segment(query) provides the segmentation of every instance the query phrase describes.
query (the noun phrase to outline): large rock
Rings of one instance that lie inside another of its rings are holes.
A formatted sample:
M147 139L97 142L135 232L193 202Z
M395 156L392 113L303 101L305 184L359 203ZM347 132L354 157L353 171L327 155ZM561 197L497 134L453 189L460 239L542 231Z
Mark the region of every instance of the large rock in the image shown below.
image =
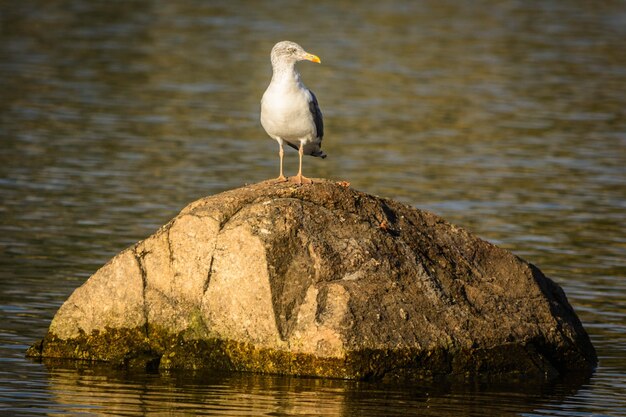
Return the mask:
M348 378L415 377L438 374L557 374L572 370L591 370L596 364L595 352L586 333L560 287L527 262L451 224L436 215L350 189L347 185L319 180L312 185L266 182L218 194L192 203L155 234L120 253L77 289L57 312L44 339L29 349L29 356L110 361L117 365L192 369L207 368Z

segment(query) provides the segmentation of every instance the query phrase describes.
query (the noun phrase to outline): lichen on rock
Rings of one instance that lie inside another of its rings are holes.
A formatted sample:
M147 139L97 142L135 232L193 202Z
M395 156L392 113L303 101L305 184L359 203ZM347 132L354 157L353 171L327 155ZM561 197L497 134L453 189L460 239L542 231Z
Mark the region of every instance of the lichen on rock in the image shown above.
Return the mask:
M401 376L412 378L442 374L522 374L555 375L572 370L591 370L596 364L595 352L585 331L560 287L530 264L507 251L482 240L435 215L389 200L358 192L342 184L321 180L300 187L289 183L262 182L195 201L153 235L117 255L71 295L56 314L45 337L29 349L28 356L106 361L121 366L144 366L165 369L217 369L361 379Z

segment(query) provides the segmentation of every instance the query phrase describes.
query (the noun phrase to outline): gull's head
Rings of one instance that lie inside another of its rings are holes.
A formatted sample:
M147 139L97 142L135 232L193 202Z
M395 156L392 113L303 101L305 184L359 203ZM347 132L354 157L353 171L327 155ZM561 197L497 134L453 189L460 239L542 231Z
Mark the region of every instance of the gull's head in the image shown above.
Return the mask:
M289 41L282 41L274 45L271 52L271 61L273 65L282 64L293 64L298 61L307 60L318 63L321 62L318 56L306 52L299 44Z

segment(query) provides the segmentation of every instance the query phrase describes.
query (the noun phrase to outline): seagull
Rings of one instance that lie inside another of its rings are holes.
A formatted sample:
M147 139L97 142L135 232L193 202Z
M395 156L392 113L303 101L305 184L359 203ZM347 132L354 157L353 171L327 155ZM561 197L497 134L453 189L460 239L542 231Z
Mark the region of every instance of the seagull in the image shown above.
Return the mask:
M321 63L318 56L308 53L299 45L290 41L281 41L272 47L271 56L271 61L273 72L271 81L263 95L261 102L261 124L269 136L277 141L279 145L280 171L277 181L288 181L283 172L284 143L299 151L299 172L293 180L298 184L311 183L310 179L302 176L302 158L304 154L323 158L327 156L320 148L323 135L323 118L315 95L303 84L299 73L295 68L296 62L304 60Z

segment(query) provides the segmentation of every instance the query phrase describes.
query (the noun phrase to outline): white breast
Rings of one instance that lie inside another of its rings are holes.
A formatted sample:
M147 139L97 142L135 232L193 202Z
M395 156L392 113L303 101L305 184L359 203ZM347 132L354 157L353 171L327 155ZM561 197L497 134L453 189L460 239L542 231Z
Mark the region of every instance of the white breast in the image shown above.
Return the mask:
M309 91L300 82L293 82L287 83L276 83L272 82L264 94L261 103L261 122L264 128L271 137L276 138L280 138L296 144L301 140L306 139L313 139L316 135L316 130L314 121L310 111L309 102L311 98Z

